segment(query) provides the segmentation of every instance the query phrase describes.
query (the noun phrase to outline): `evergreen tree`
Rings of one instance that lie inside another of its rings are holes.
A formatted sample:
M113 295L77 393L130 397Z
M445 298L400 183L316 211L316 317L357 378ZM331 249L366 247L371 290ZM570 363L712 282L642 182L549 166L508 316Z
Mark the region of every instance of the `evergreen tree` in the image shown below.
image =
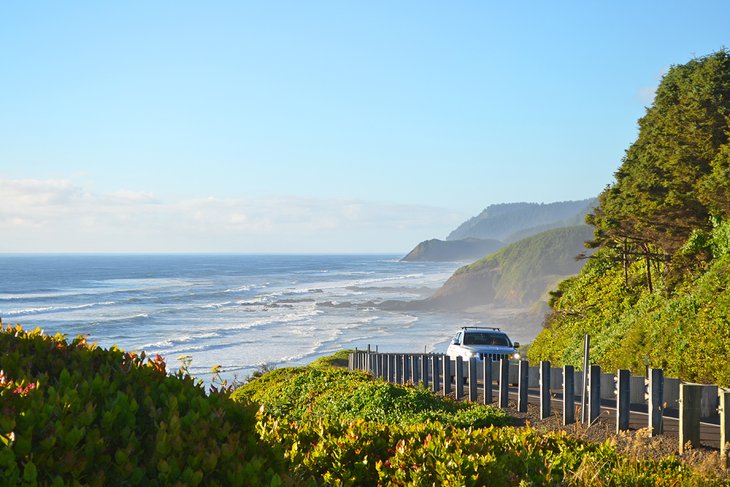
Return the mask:
M606 188L599 198L599 206L587 220L596 227L594 245L615 247L621 251L624 259L639 256L648 260L648 270L652 262L668 260L695 229L710 229L710 213L723 217L729 211L728 197L730 162L728 139L730 128L730 54L725 49L704 57L695 59L686 64L672 67L662 80L653 103L639 123L639 136L626 153L613 185Z

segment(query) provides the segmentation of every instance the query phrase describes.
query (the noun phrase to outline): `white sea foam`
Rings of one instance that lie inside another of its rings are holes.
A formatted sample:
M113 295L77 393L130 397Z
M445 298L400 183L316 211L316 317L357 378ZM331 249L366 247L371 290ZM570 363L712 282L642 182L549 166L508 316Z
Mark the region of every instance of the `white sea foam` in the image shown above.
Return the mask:
M227 302L217 303L211 303L198 306L202 309L219 309L230 305L234 303L231 301L225 301Z
M245 285L239 287L226 289L222 292L227 293L233 293L249 291L255 288L251 285Z
M70 311L102 306L108 306L113 305L117 302L111 301L104 301L106 302L91 303L72 305L49 306L33 308L16 309L12 309L2 312L6 316L20 316Z
M54 292L32 293L0 293L0 301L15 301L20 300L43 299L50 299L86 294L80 291L66 291L64 292L56 291Z

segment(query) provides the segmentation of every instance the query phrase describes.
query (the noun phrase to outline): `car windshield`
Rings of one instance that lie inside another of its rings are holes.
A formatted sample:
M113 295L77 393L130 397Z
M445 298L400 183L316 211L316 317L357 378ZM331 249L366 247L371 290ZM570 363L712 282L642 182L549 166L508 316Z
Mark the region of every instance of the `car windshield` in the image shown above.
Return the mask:
M509 341L505 335L492 333L480 333L467 333L464 335L463 342L464 345L481 345L504 346L510 346Z

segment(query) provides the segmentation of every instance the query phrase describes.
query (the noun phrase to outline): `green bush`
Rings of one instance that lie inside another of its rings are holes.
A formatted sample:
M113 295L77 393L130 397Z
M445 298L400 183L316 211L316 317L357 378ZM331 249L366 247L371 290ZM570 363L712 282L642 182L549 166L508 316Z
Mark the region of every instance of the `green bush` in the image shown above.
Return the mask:
M18 327L6 327L0 334L0 410L0 484L97 485L121 484L140 485L242 485L248 479L267 484L278 479L276 462L269 449L261 446L254 429L255 413L231 400L225 391L213 391L207 396L201 382L182 372L172 376L166 374L165 361L159 356L150 358L116 349L104 350L88 344L80 336L68 344L63 336L46 337L39 330L27 332Z
M496 485L645 485L722 485L722 481L690 470L671 458L660 461L637 461L619 453L609 444L590 444L560 432L540 433L534 429L505 426L510 420L503 412L487 407L444 399L423 388L389 384L362 373L330 368L299 367L275 370L253 381L235 392L232 397L245 403L260 404L257 427L260 437L285 463L289 481L299 485Z
M656 276L654 292L649 293L644 284L644 263L637 262L629 267L627 283L621 266L605 264L611 262L610 249L600 249L579 275L560 284L551 301L552 311L546 327L533 342L529 352L530 361L551 360L554 365L581 365L583 336L591 334L591 359L608 370L630 369L637 373L643 372L645 356L651 366L665 369L665 375L691 381L730 386L730 368L722 358L730 355L730 257L726 250L725 237L729 226L724 224L716 229L705 242L715 257L702 268L689 271L670 288L661 274Z
M331 368L298 367L276 370L242 387L233 393L232 397L237 400L262 405L268 414L293 420L312 419L340 420L346 422L361 419L386 423L413 424L430 421L435 421L464 427L508 424L509 418L502 410L442 398L423 387L404 387L377 380L363 373Z
M391 485L424 486L436 485L499 486L528 485L629 485L633 486L724 485L721 480L697 475L673 459L637 462L619 454L608 444L590 444L560 432L540 433L531 428L498 427L476 428L459 428L436 422L406 425L361 421L345 422L326 419L297 421L262 414L258 429L262 438L287 460L292 480L301 485Z
M309 367L316 368L326 368L330 367L341 368L348 368L348 357L352 350L341 350L331 355L320 358L309 364Z

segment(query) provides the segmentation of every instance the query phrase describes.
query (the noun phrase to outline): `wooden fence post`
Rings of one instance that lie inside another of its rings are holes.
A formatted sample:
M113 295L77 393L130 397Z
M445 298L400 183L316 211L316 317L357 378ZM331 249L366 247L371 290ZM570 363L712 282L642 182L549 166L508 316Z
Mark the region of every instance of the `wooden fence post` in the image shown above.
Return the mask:
M424 387L428 387L429 383L428 367L427 356L426 354L419 354L420 366L420 371L421 381Z
M398 361L398 368L397 366L398 373L398 384L404 384L408 382L408 374L406 374L406 370L408 361L408 354L403 353L399 353L396 357Z
M518 412L527 412L528 396L529 368L529 364L527 360L519 360L518 381Z
M574 367L570 365L564 365L563 370L563 425L573 424L575 421L575 389Z
M409 354L405 353L404 353L402 359L403 357L403 383L406 384L410 381L411 377L410 375L411 371L409 367L410 363L410 358Z
M509 359L503 357L500 359L499 380L499 408L507 408L509 403L508 391L509 381Z
M416 387L420 380L420 375L419 354L412 354L412 371L413 385Z
M393 369L392 376L393 376L392 383L398 384L399 383L400 359L400 354L394 353L392 355L392 371Z
M679 430L679 453L683 454L686 448L696 448L700 446L700 422L701 394L702 386L699 384L680 384L680 397L679 401L680 409L679 417L680 421Z
M590 375L589 382L589 424L593 424L598 418L600 414L601 392L600 387L601 367L597 365L591 365L589 371Z
M448 356L444 356L442 365L443 385L443 395L446 396L451 393L451 358Z
M477 382L477 359L473 357L469 359L468 368L468 373L469 393L468 398L470 402L476 402L477 400L478 385Z
M393 383L395 382L395 354L391 353L392 354L388 354L388 382Z
M719 410L720 418L720 452L722 465L726 468L730 467L730 459L728 449L728 442L730 442L730 389L721 389L718 391L720 402Z
M403 375L403 354L396 354L394 360L395 358L395 383L400 384L404 384Z
M581 422L585 424L588 420L587 410L588 408L588 402L587 398L588 390L588 381L590 362L590 335L585 334L584 339L583 369L582 381L581 396Z
M492 375L492 360L490 355L486 355L482 363L483 371L484 392L483 401L485 405L489 405L493 402L492 383L493 382Z
M400 353L398 356L398 378L399 384L406 384L408 381L408 374L406 374L406 370L408 366L408 354L404 353Z
M440 355L431 355L431 366L432 384L432 388L433 392L437 393L440 389L440 376L439 378Z
M540 384L540 418L544 419L549 417L551 413L551 402L550 391L551 387L550 380L551 375L550 374L551 365L550 361L540 361L540 376L539 380Z
M664 378L662 369L657 369L649 368L647 399L648 399L648 425L650 432L650 436L655 436L663 433L663 386Z
M463 372L463 359L461 356L457 356L455 360L455 397L458 401L463 398L463 387L464 383Z
M630 370L618 370L616 380L616 417L617 415L616 432L629 430L630 410Z

